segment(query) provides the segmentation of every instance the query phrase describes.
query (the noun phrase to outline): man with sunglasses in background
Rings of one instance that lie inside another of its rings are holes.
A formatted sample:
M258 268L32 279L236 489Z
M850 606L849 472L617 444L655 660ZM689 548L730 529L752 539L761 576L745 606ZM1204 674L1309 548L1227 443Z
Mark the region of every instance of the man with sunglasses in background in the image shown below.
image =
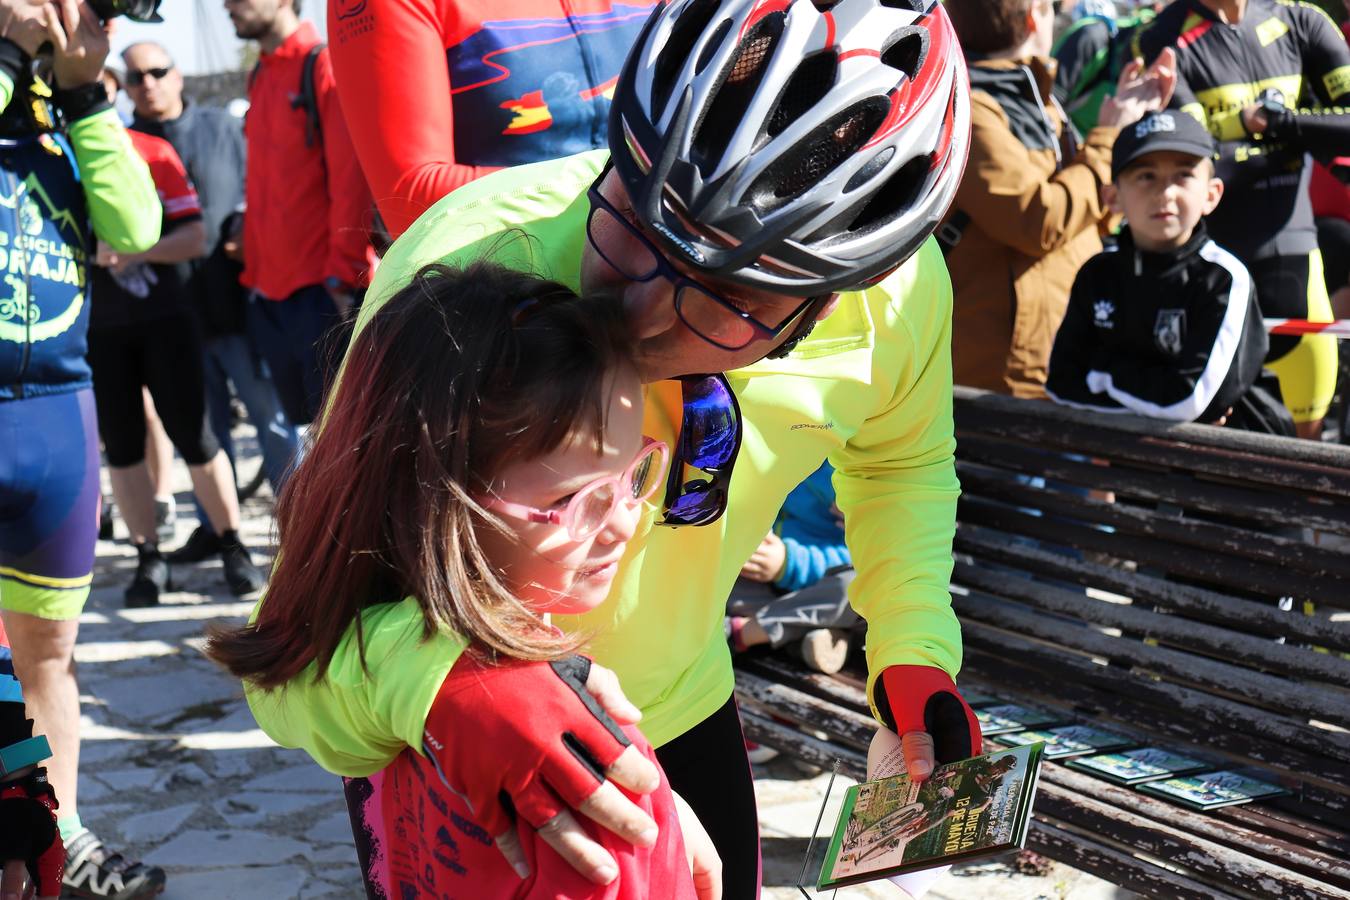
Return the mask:
M732 692L733 676L721 618L731 586L792 488L830 458L856 572L850 601L868 623L868 694L878 718L903 736L910 774L925 778L935 764L979 752L980 730L952 680L960 665L962 642L948 591L957 494L951 409L950 288L941 255L929 236L955 194L968 149L969 105L961 54L945 14L935 1L841 0L825 13L806 0L774 5L742 0L675 0L649 19L615 87L607 153L598 151L494 173L459 189L432 207L396 242L383 261L357 325L427 262L465 263L484 257L616 300L627 310L648 395L645 432L672 445L673 460L661 510L634 536L608 602L590 615L557 623L601 636L586 649L616 671L673 787L698 813L722 857L727 898L757 897L760 866L753 784ZM600 884L614 877L613 861L577 825L569 806L634 843L650 843L654 827L614 786L650 791L656 774L624 754L602 773L597 761L616 759L616 747L587 745L571 736L592 711L575 697L566 703L465 693L463 738L445 751L447 784L497 785L570 863ZM397 643L368 633L365 666L334 657L333 668L363 673L355 682L297 677L281 692L248 691L257 720L282 745L302 747L331 771L361 777L383 768L392 756L351 713L345 694L388 683L426 683L426 696L403 696L387 715L398 725L422 721L460 646L451 635ZM490 716L519 718L522 737L517 747L473 741L474 721ZM573 718L539 722L545 709L573 709Z

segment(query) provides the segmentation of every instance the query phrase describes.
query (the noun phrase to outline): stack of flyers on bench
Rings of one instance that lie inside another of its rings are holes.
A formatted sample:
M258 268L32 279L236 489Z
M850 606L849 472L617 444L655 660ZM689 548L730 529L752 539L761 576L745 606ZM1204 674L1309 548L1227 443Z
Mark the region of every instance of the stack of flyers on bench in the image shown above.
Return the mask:
M1112 753L1108 753L1068 760L1066 766L1093 774L1118 784L1128 786L1186 775L1205 770L1209 764L1199 760L1158 748L1148 747Z
M1287 794L1285 788L1233 771L1220 771L1177 778L1141 785L1139 790L1201 810L1207 810L1246 803L1258 799Z
M917 784L903 774L855 785L847 790L817 885L823 890L914 872L1020 848L1024 845L1043 747L1032 744L937 767L929 778Z
M1021 745L1043 742L1045 746L1045 756L1049 759L1061 759L1105 752L1130 746L1136 742L1127 737L1090 726L1080 725L1068 725L1044 730L1032 730L998 736L997 741L1004 744Z
M1063 716L1036 708L1013 704L1002 704L974 710L984 737L1011 732L1018 732L1060 723L1064 721Z

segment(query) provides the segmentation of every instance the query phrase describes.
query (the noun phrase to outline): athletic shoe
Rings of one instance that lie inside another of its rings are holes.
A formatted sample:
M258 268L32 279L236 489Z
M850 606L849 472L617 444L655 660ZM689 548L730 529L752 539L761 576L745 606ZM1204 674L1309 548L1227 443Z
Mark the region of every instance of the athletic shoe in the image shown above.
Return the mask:
M780 752L776 749L746 740L745 745L748 759L753 764L758 765L766 763L774 759L780 755Z
M232 593L237 596L259 591L266 583L265 576L253 563L246 548L239 539L236 532L228 532L220 540L221 544L220 557L223 563L226 583Z
M159 604L159 595L170 588L170 573L169 564L156 545L150 544L138 545L138 566L133 580L124 592L125 606L129 608L154 606Z
M63 879L63 895L84 898L109 898L113 900L128 900L151 897L162 893L165 887L166 876L161 868L130 861L120 854L112 852L89 829L84 829L66 845L66 861Z
M801 658L810 668L825 674L834 674L843 667L848 651L848 632L841 629L813 629L804 636L800 645Z
M221 552L222 547L220 537L204 525L199 525L193 531L186 542L176 550L169 553L166 557L170 563L177 564L199 563L214 557Z
M176 503L173 499L163 500L156 497L155 501L156 517L156 531L159 542L166 543L174 537L176 529Z

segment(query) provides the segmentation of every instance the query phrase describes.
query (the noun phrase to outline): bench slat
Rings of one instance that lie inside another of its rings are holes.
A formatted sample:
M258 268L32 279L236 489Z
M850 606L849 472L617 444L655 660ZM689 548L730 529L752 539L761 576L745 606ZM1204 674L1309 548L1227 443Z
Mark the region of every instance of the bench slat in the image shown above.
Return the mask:
M1047 478L1096 489L1116 491L1133 499L1172 504L1185 509L1231 516L1264 526L1275 525L1306 527L1342 534L1350 534L1350 517L1343 506L1309 500L1285 489L1275 492L1207 480L1150 467L1146 469L1127 467L1119 463L1108 466L1074 461L1062 455L1004 440L997 440L973 434L963 434L957 451L961 459L999 468L1011 468L1021 472L1035 472Z
M1053 516L1037 516L969 494L963 494L958 502L958 519L961 524L973 524L1009 533L1025 535L1039 540L1135 561L1141 566L1147 566L1209 585L1220 585L1270 597L1272 606L1275 598L1283 596L1317 598L1319 605L1341 609L1350 604L1350 589L1342 595L1331 592L1325 579L1306 573L1282 568L1239 556L1201 553L1173 542L1119 532L1107 533ZM1037 500L1036 507L1044 508L1045 504Z
M958 445L966 435L994 436L1082 455L1131 461L1217 476L1242 484L1262 484L1291 489L1303 495L1321 494L1333 499L1350 500L1350 448L1199 425L1180 425L1132 416L1118 416L1065 408L1049 402L1032 403L957 386L955 390L954 415Z
M1350 688L1350 660L1297 647L1174 616L1159 615L1154 611L1095 599L1082 593L1027 579L1010 577L1008 573L957 561L953 577L954 584L979 590L991 595L1028 604L1039 610L1075 617L1095 625L1116 628L1163 642L1169 646L1190 651L1198 650L1207 656L1246 666ZM1309 716L1318 716L1323 707L1310 709ZM1342 698L1341 706L1350 706L1350 697Z
M1126 571L1071 557L1040 547L1030 546L1003 533L979 526L962 523L956 532L955 545L958 552L1050 577L1121 594L1152 605L1163 612L1256 632L1335 650L1350 651L1350 628L1321 616L1307 616L1299 612L1281 611L1271 602L1246 600L1203 588L1169 581L1155 576Z
M953 605L967 625L974 620L1080 652L1130 664L1193 686L1201 686L1217 693L1240 697L1253 706L1260 706L1277 715L1296 713L1308 718L1319 718L1337 725L1350 724L1350 706L1339 692L1312 684L1298 684L1247 669L1164 647L1102 634L1096 629L1035 611L1030 607L975 591L953 595ZM1322 731L1314 733L1319 743L1337 746L1350 760L1350 734Z
M1009 474L957 462L964 495L994 500L1079 520L1081 529L1088 530L1087 522L1113 526L1117 538L1126 535L1163 541L1176 546L1180 553L1187 548L1259 562L1288 576L1294 572L1317 579L1319 590L1305 594L1314 597L1333 596L1338 586L1350 589L1350 555L1326 549L1294 539L1248 531L1225 524L1185 518L1175 519L1158 515L1154 510L1020 484L1009 478Z

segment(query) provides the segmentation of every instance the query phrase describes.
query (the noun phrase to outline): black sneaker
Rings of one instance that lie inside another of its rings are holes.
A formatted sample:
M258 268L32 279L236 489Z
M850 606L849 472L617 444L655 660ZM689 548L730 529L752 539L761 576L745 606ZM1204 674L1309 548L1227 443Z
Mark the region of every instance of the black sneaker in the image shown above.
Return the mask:
M120 854L112 852L89 830L85 829L66 845L66 861L63 879L63 897L106 898L113 900L130 900L155 896L164 891L166 876L161 868L130 861Z
M158 605L160 593L170 588L170 571L168 562L158 549L157 545L143 544L137 547L139 559L135 575L131 583L124 592L125 606L129 608L154 606Z
M222 547L220 537L204 525L199 525L193 531L183 546L165 556L169 562L174 564L187 563L198 563L214 557L221 552Z
M100 514L98 539L107 541L113 539L114 533L114 525L112 512L113 506L112 502L105 497L100 497Z
M246 548L239 539L237 533L229 531L220 540L221 545L220 554L224 569L225 580L231 592L238 596L258 591L267 584L263 574L253 563Z

